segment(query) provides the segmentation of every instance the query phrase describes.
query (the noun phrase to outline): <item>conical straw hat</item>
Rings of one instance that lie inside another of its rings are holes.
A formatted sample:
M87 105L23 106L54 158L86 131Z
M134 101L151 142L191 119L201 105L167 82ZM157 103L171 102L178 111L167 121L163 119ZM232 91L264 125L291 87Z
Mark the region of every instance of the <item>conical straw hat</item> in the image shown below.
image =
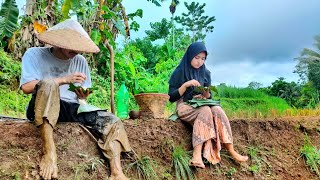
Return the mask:
M39 34L38 38L45 43L49 44L53 46L71 50L78 52L96 53L100 51L99 47L91 40L89 36L83 28L77 21L70 19L68 19L50 28L46 31L44 32Z

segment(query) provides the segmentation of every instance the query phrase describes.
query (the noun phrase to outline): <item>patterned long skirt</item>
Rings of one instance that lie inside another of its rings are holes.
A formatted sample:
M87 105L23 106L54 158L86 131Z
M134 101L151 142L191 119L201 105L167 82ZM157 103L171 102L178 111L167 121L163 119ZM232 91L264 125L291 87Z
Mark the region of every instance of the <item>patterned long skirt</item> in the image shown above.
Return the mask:
M192 125L193 126L192 141L193 147L203 143L203 155L210 163L215 164L221 161L220 153L221 147L221 143L233 143L231 127L228 118L225 113L223 109L219 106L211 106L213 107L206 106L202 106L198 108L194 108L184 102L180 101L181 102L177 102L177 112L180 119Z

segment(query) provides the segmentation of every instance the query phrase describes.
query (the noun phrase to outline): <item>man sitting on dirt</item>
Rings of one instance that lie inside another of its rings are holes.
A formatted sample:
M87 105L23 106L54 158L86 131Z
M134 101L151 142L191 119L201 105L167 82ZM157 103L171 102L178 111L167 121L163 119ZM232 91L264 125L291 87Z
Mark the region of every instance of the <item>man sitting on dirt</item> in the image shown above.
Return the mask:
M128 179L122 172L120 157L121 152L131 151L127 136L122 123L115 115L106 111L96 108L82 112L78 112L79 107L86 103L86 99L90 92L83 89L91 87L90 73L87 62L83 56L78 54L79 52L96 53L100 51L79 23L76 21L69 19L54 26L47 31L39 34L38 39L54 47L34 47L27 50L22 59L22 74L20 83L20 87L25 94L33 93L27 111L27 118L35 122L36 126L40 126L40 132L43 143L43 155L40 164L40 174L43 179L48 179L57 178L58 171L57 164L56 148L53 139L53 129L58 122L78 122L83 124L101 136L98 143L104 154L110 161L111 179ZM72 82L83 87L73 92L67 89Z

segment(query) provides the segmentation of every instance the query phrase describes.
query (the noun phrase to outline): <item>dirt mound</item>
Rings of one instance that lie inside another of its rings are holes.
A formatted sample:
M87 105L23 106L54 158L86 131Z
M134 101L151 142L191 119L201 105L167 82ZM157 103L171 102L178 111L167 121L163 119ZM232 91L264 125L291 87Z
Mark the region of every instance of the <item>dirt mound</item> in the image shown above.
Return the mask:
M315 146L320 144L320 117L309 118L293 118L269 120L235 120L231 121L234 139L235 148L241 153L250 155L250 160L245 163L239 164L232 160L224 150L221 151L222 163L213 166L208 164L205 170L193 169L198 179L315 179L319 178L309 170L300 154L300 149L304 141L306 132ZM172 145L176 146L181 145L188 151L192 151L191 140L191 127L179 121L175 122L164 119L156 119L140 120L128 120L124 122L131 144L135 152L139 157L148 156L157 162L159 166L156 171L163 173L159 176L163 179L175 179L171 161L172 149ZM105 179L106 175L110 174L108 164L99 151L92 138L78 124L70 123L58 124L55 131L54 138L56 143L58 156L59 179ZM10 121L7 119L2 122L0 118L0 179L39 179L38 170L38 165L41 155L41 142L38 130L33 124L27 121ZM124 155L123 165L125 172L134 179L138 179L136 173L132 170L127 171L128 164L132 163L132 154Z

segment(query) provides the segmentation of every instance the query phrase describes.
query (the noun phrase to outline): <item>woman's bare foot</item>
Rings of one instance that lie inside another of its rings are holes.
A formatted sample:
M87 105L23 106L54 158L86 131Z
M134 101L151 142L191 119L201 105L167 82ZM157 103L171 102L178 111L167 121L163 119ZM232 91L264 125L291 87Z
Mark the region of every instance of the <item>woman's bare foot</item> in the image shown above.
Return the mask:
M189 162L189 166L191 166L204 169L205 167L205 166L201 158L199 159L192 158Z
M231 155L233 159L239 162L244 162L248 160L248 156L243 156L238 153L235 151L232 143L228 143L224 144L224 145L228 151L230 155Z
M248 160L248 156L243 156L238 153L237 152L233 150L234 151L229 151L229 153L232 157L233 159L239 162L244 162Z
M201 168L205 168L205 166L202 160L201 153L203 144L198 144L200 145L195 146L193 150L193 156L191 160L189 162L189 166L192 166Z

